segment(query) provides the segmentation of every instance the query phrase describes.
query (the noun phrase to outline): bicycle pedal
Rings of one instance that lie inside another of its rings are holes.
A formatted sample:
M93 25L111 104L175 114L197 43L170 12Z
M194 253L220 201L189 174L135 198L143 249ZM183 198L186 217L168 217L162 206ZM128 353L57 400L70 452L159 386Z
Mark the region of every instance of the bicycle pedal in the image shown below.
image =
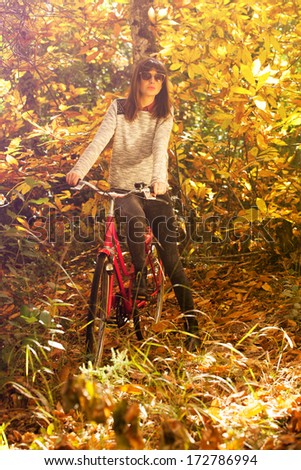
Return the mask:
M128 316L123 315L119 315L116 317L117 323L118 328L121 328L126 325L129 321L129 320Z
M117 325L119 329L123 329L125 326L129 324L130 319L128 317L126 320L121 323L120 323Z
M147 288L145 287L140 287L136 288L134 287L132 291L132 298L135 300L147 300L148 296Z
M116 313L116 321L118 328L121 328L125 326L129 321L130 320L128 315L121 309L118 309Z
M129 321L129 315L126 313L122 297L120 293L119 292L116 296L116 305L115 309L116 315L116 322L119 329L125 326Z
M148 298L148 297L147 293L139 293L138 291L137 295L134 295L134 300L142 301L144 300L145 302Z
M134 303L135 302L147 302L149 298L149 296L147 292L134 292L132 298Z

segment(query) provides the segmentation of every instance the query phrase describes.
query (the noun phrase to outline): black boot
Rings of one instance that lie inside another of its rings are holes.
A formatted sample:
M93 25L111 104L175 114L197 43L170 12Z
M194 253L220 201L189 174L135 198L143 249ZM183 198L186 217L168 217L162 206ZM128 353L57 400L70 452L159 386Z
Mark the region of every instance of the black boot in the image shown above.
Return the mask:
M196 315L194 311L190 311L192 312L187 312L184 317L185 319L185 331L188 333L185 342L185 346L188 352L194 352L199 349L201 345L201 341L200 337L198 324Z

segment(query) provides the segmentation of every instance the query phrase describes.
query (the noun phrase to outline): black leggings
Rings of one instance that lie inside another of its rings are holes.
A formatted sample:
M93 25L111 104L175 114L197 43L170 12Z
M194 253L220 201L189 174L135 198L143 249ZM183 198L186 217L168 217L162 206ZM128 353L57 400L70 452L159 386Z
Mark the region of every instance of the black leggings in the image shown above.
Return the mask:
M189 282L186 276L179 254L177 244L177 234L175 226L175 219L171 200L168 193L158 196L156 200L149 200L135 194L131 194L123 198L116 199L116 208L117 216L121 225L125 223L128 247L131 255L136 272L142 271L145 264L144 234L146 225L150 226L154 235L158 241L158 251L167 275L170 279L182 313L187 313L194 310L194 303Z

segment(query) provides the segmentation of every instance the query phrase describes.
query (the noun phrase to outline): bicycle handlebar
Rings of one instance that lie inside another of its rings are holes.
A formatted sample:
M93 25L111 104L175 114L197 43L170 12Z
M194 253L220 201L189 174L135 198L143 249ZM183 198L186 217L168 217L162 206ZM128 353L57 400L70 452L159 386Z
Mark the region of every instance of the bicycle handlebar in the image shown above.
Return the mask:
M78 190L80 191L85 186L87 186L92 189L99 194L105 196L111 197L112 199L121 198L133 193L138 194L140 193L144 195L146 199L156 199L156 197L151 193L151 189L148 187L144 186L144 183L137 183L138 188L133 189L126 192L108 191L104 191L98 188L92 183L88 181L84 180L80 180L77 184L77 185L71 188L74 190Z
M0 208L2 208L8 206L10 203L4 194L1 193L0 196Z

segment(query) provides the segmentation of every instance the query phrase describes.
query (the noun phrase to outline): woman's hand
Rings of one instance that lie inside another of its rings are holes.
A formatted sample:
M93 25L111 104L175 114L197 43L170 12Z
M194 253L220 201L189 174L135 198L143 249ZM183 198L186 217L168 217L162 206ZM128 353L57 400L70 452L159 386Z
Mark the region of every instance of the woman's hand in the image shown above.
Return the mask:
M152 192L156 197L156 195L160 195L165 194L167 190L166 185L165 183L161 182L156 182L152 184Z
M79 180L80 180L80 176L75 172L71 171L66 175L66 182L71 186L76 186Z

